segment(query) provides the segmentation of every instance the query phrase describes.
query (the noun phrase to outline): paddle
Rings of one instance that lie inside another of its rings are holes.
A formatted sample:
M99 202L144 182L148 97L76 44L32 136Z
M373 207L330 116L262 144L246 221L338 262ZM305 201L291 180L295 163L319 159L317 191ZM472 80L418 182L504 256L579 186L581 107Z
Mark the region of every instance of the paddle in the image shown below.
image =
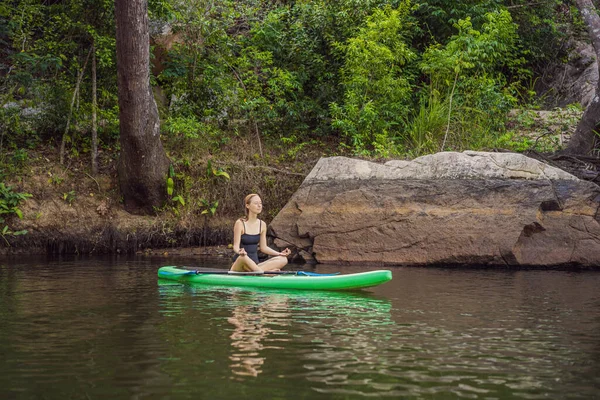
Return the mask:
M189 270L191 271L179 272L173 272L161 271L161 274L168 275L202 275L206 274L235 275L287 275L310 276L332 276L340 274L338 273L322 274L304 271L261 271L243 272L223 270L206 271L200 270Z

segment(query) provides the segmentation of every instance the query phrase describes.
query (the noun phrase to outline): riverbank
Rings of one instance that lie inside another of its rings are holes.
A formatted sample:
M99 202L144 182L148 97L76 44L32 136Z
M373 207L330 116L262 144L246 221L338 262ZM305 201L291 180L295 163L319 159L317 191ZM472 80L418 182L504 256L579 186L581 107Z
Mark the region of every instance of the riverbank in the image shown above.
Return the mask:
M100 153L100 169L97 175L92 175L89 166L89 154L72 152L61 166L55 147L42 146L24 151L8 153L4 157L15 159L18 154L21 161L12 165L5 182L15 192L32 194L30 198L21 204L22 218L13 217L7 220L7 227L14 232L26 230L26 234L17 236L5 233L0 241L0 254L41 254L170 253L222 255L232 240L232 227L235 220L243 215L242 199L246 193L260 193L266 207L261 218L269 223L286 204L321 157L336 155L350 155L337 143L319 139L308 143L283 146L279 141L265 141L260 148L255 141L244 137L235 137L216 151L197 142L187 144L164 142L175 173L175 189L170 202L150 216L131 215L123 210L118 185L116 166L118 152L116 148L105 148ZM551 118L541 119L527 127L515 125L518 132L512 142L531 143L539 132L543 132L544 147L538 150L557 150L567 137L564 127L556 128L554 135L548 135L560 118L561 110ZM593 160L583 161L571 157L550 159L541 152L531 152L527 154L589 180L597 179L599 167ZM516 114L513 124L517 124L519 119ZM175 201L179 195L184 202ZM567 132L575 126L569 125Z
M175 190L170 201L154 215L143 216L126 213L122 206L116 169L118 152L101 152L99 173L92 177L86 155L68 158L63 166L58 161L58 154L51 148L41 148L27 151L27 160L7 183L14 192L31 194L30 198L18 205L23 215L21 219L14 216L7 221L12 232L27 231L24 235L5 234L0 247L0 254L69 254L135 253L178 248L211 248L230 245L233 222L243 214L243 198L248 193L258 193L264 198L265 208L262 219L269 223L295 191L320 156L330 151L324 143L306 147L303 157L291 158L288 152L275 146L266 148L262 158L252 151L243 153L239 149L253 149L252 144L241 138L237 142L229 144L218 154L166 146L170 158L175 172ZM179 195L182 200L173 200Z

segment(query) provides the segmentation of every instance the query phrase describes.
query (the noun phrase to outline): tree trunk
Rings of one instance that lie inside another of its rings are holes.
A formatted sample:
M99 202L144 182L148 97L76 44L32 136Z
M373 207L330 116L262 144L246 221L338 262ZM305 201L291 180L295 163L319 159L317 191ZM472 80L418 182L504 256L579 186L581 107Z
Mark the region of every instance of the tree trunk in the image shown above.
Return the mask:
M91 158L92 174L93 176L97 175L98 171L98 163L97 159L98 155L97 136L97 72L96 67L95 46L93 46L92 63L92 133Z
M118 166L119 182L125 209L129 212L139 214L148 214L153 212L155 207L162 206L167 197L166 182L170 162L165 152L160 139L160 124L157 106L152 93L149 77L149 35L147 5L147 0L115 0L117 64L121 152Z
M591 102L586 109L575 131L563 153L574 155L587 155L592 153L598 141L597 132L600 125L600 80L596 83L595 95ZM597 12L596 8L591 0L576 0L577 6L587 27L590 38L595 51L599 70L600 68L600 17Z

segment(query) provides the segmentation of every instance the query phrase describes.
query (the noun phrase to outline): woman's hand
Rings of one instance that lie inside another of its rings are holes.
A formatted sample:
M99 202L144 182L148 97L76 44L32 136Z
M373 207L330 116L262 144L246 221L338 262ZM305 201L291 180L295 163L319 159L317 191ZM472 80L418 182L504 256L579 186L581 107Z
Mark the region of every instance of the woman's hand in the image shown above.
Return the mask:
M284 249L282 252L279 253L280 256L284 256L286 257L290 255L291 254L291 250L290 252L289 248Z
M241 248L238 254L239 254L240 258L241 257L247 256L247 254L244 248Z

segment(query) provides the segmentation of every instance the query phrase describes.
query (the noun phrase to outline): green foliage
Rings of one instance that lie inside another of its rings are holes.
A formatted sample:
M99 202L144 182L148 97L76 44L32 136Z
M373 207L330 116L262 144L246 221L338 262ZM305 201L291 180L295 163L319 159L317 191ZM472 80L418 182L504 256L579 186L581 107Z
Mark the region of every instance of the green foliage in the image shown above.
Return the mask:
M63 193L62 199L66 202L71 206L72 204L75 200L77 196L76 197L76 192L73 190L71 190L71 191Z
M20 193L13 191L12 186L6 186L4 183L0 182L0 224L4 226L0 234L7 244L10 245L5 236L12 236L23 235L27 233L27 230L16 231L12 231L8 225L5 225L7 217L14 215L21 219L23 218L23 213L19 207L21 203L33 196L28 193Z
M446 42L454 33L454 27L460 20L471 19L475 25L479 25L483 24L487 13L501 9L503 1L499 0L464 0L459 2L443 0L426 0L418 3L416 14L421 22L424 34L430 39L434 39L440 42Z
M438 150L443 150L447 145L456 150L467 148L483 148L492 145L494 132L502 132L508 111L516 104L516 100L512 94L501 71L519 68L523 61L517 57L516 28L507 10L486 14L486 21L483 25L481 31L474 29L469 18L456 22L457 32L446 45L432 45L423 55L421 70L429 77L430 83L428 101L441 101L447 113L445 134ZM439 110L437 105L427 106ZM412 133L420 129L410 129Z
M433 45L423 54L422 71L431 77L432 82L446 86L451 86L457 74L467 74L476 76L497 71L503 68L516 68L522 64L523 60L517 57L518 51L516 44L516 26L512 21L509 11L501 11L486 14L486 21L483 25L481 31L474 29L470 17L459 21L454 25L458 30L457 34L451 37L446 46Z
M461 20L470 19L474 26L482 26L487 20L487 14L500 11L509 8L510 13L517 26L518 45L521 50L521 55L526 58L529 65L535 68L541 63L553 62L556 58L568 31L567 24L577 23L573 15L577 15L576 6L569 10L569 5L559 0L544 0L532 2L528 0L471 0L458 2L442 0L429 0L419 2L416 15L420 22L421 35L417 36L418 43L427 45L433 42L446 43L454 33L454 26Z
M209 179L216 178L222 178L228 181L231 179L229 174L220 167L216 168L212 165L212 161L208 160L207 165L207 176Z
M537 111L531 110L517 110L511 113L508 123L511 129L498 137L496 147L507 149L520 152L531 150L544 153L549 153L554 152L563 148L563 143L565 138L573 134L578 122L581 118L583 111L579 104L572 104L562 108L556 108L552 110Z
M288 100L294 97L294 92L300 89L300 85L295 75L291 72L280 68L274 65L272 52L263 51L253 46L245 48L237 61L238 67L241 71L240 76L243 95L240 109L248 120L259 125L266 134L271 134L275 133L272 122L279 120L282 114L292 115L296 112L293 103Z
M576 4L569 5L569 10L568 14L572 16L572 20L571 25L573 30L575 34L581 36L585 35L587 31L587 27L585 21L581 18L581 14Z
M217 127L209 123L199 121L195 116L185 116L180 115L176 116L169 116L163 125L163 131L166 141L182 152L193 152L194 148L205 150L215 153L219 152L230 140L230 136Z
M514 131L508 131L500 136L497 141L497 146L501 148L508 149L518 152L523 152L532 149L533 145L533 141L527 137L517 137Z
M11 186L6 186L4 183L0 182L0 215L9 215L13 214L21 218L23 217L22 211L17 207L28 198L32 197L32 195L27 193L20 193L14 192ZM3 216L0 222L4 222Z
M172 177L168 177L167 180L167 192L168 196L172 196L173 195L174 187L174 182Z
M403 130L410 108L412 89L409 79L410 73L406 65L417 57L406 43L410 29L409 16L411 9L410 2L405 0L397 10L387 7L381 10L377 10L368 19L357 35L338 47L345 57L345 63L341 71L342 83L345 91L344 104L331 103L332 125L341 130L350 141L353 149L356 153L363 154L373 151L381 156L383 151L392 148L392 139Z
M331 133L329 103L344 99L339 89L339 72L344 60L335 43L343 43L356 32L366 17L379 7L396 1L366 1L344 0L337 2L299 2L288 4L248 1L237 2L227 1L220 2L218 7L207 1L195 1L176 6L178 18L175 28L182 41L171 50L165 68L157 78L162 87L166 87L175 100L170 106L173 114L187 117L194 116L197 120L221 130L226 125L228 132L274 137L298 134L304 137Z
M176 178L175 170L172 164L169 167L169 173L167 179L167 193L169 197L171 203L175 204L175 208L174 206L173 209L177 214L176 205L185 206L185 199L182 194L178 194L173 197L175 186L174 178Z
M37 2L29 0L4 2L0 12L0 25L6 20L5 31L9 46L1 48L6 52L5 63L0 63L0 74L3 83L0 87L0 105L9 102L15 102L18 114L8 115L0 111L0 124L6 127L7 143L12 146L24 146L24 142L29 143L49 140L58 141L64 131L69 107L78 76L90 48L94 46L98 69L99 109L116 106L115 45L113 1L71 0L56 2ZM88 129L91 110L91 83L89 77L90 62L88 62L86 77L83 81L71 121L75 132ZM76 147L86 144L77 133L71 139L72 152L77 153L82 151ZM32 109L31 116L25 118L22 110ZM100 127L108 126L104 122L100 112ZM98 138L105 139L101 128ZM110 92L108 98L102 96Z
M164 130L170 135L182 137L187 139L191 138L195 139L199 138L203 127L203 124L194 117L173 116L168 118L164 125Z
M211 202L205 199L201 199L201 204L203 208L202 212L201 210L201 215L210 216L208 217L213 217L216 213L219 203L220 202L216 201Z
M118 139L120 134L119 127L119 111L117 103L117 99L115 93L111 93L106 91L101 91L100 93L99 104L103 107L98 110L98 119L100 123L98 127L98 136L101 144L103 144L108 147L118 145Z
M26 149L17 149L13 154L13 155L12 159L14 164L21 166L23 166L28 159L28 154Z
M174 203L178 203L182 205L183 206L185 206L185 201L183 196L181 195L177 195L171 198L173 199L171 199Z
M224 1L218 6L212 2L197 0L173 5L173 13L176 17L172 28L181 39L169 52L167 58L162 66L163 69L157 77L157 81L174 100L169 106L174 117L194 118L199 122L209 122L203 119L214 119L236 101L235 90L237 86L235 79L231 74L230 66L234 59L232 52L236 41L227 34L227 28L233 26L238 15L232 1ZM220 105L216 101L223 101Z
M49 183L51 183L54 185L58 186L64 182L64 178L57 175L50 174L50 178L48 179Z
M169 24L173 34L168 52L155 40L152 84L159 86L163 137L176 156L189 161L218 153L237 136L286 147L285 159L295 159L309 144L318 141L334 142L356 154L384 157L422 154L447 149L494 147L504 134L507 110L534 100L536 73L564 56L561 44L570 28L586 35L576 8L557 0L472 0L457 2L430 0L411 3L407 0L363 0L264 2L253 0L192 1L150 0L148 6L152 25ZM110 152L118 148L119 129L115 63L114 1L71 0L47 2L15 0L0 5L0 163L5 173L13 174L27 162L26 152L41 143L57 143L63 134L77 78L92 44L98 67L98 134L100 147ZM88 62L69 128L68 153L77 156L90 150L91 80ZM178 204L190 203L177 193L187 193L189 177L172 177L170 198ZM211 172L206 175L212 186L227 179Z
M26 161L25 148L34 148L39 142L39 137L35 132L35 126L39 118L38 112L27 107L27 102L17 102L9 92L4 98L3 102L0 96L0 132L2 132L2 138L0 151L1 157L0 163L4 163L8 162L6 166L10 172L14 172ZM15 159L10 162L5 157L5 149L13 150Z
M496 143L497 147L517 152L535 151L542 153L549 153L554 152L562 147L557 137L553 135L542 135L535 137L536 138L518 134L514 131L508 131L499 137Z
M440 99L439 94L432 93L429 98L425 98L421 101L418 109L411 117L411 122L406 131L407 133L404 139L403 144L407 153L414 157L436 152L439 148L439 144L443 139L447 123L448 108L448 104Z
M579 30L577 26L578 16L577 8L573 6L569 7L569 2L558 0L545 0L533 2L526 0L514 0L509 4L513 7L510 9L512 17L518 28L518 39L522 54L534 71L545 64L552 64L566 55L564 42L572 30L574 34ZM587 41L587 29L578 31L583 33Z
M307 140L303 141L302 138L295 134L287 136L281 136L279 140L281 148L287 149L285 153L281 157L280 161L291 160L297 160L299 155L302 155L303 150L308 146L312 145L314 146L320 143L315 139Z
M518 113L517 117L517 121L523 126L528 128L532 127L535 123L535 113L531 110L522 110L524 111Z
M150 20L162 20L169 21L177 17L174 5L170 1L164 0L148 0L148 12Z
M394 5L398 1L372 0L363 1L351 0L342 0L333 2L295 2L269 10L263 21L253 25L248 41L240 44L250 44L259 52L266 52L270 54L271 75L264 75L269 80L273 79L277 83L267 85L267 93L258 86L267 102L267 112L255 116L266 134L277 133L278 137L297 134L307 139L316 136L331 135L330 113L330 103L335 102L339 104L344 101L344 91L340 91L340 69L344 66L345 58L339 45L357 34L359 28L365 23L365 19L377 9L388 4Z

